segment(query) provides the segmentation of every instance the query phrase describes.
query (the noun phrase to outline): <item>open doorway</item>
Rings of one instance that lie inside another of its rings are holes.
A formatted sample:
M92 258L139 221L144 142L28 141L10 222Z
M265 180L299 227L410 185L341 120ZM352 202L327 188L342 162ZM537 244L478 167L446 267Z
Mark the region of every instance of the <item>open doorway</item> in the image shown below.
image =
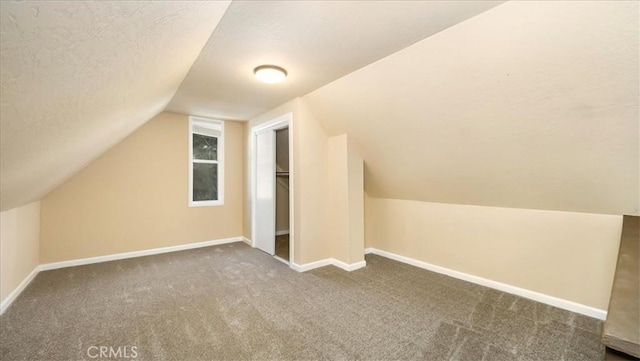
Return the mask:
M275 256L288 263L290 249L289 245L290 241L289 236L290 231L289 228L290 215L289 202L290 195L289 178L289 127L277 130L275 135L276 155L276 168L275 179L276 191L275 197L276 201L275 238Z
M272 121L252 128L252 163L252 232L253 246L273 256L277 259L288 264L293 260L294 241L293 236L293 176L291 134L291 114L287 114Z

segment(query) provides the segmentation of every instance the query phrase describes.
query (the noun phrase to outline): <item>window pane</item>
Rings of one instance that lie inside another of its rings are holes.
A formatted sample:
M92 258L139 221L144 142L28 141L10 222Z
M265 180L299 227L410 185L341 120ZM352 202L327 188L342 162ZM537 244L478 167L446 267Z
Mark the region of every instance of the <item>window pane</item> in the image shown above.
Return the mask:
M218 200L218 189L217 191L218 179L218 164L197 163L193 163L193 201L205 201Z
M217 155L217 138L215 137L207 136L193 133L193 155L194 159L203 160L218 160Z

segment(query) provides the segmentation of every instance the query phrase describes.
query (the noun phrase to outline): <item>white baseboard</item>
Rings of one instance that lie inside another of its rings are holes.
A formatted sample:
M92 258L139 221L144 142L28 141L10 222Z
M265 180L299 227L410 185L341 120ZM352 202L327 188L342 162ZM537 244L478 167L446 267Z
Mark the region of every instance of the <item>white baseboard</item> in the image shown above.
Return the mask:
M39 272L40 270L39 265L33 269L33 270L20 284L17 288L8 295L7 298L0 303L0 315L4 313L13 302L24 290L26 288Z
M293 262L290 263L290 268L291 268L299 272L304 272L312 270L318 268L326 266L331 265L335 266L349 272L362 268L366 267L366 261L362 261L351 264L348 264L333 258L329 258L317 261L300 265Z
M233 237L223 239L172 246L139 251L130 252L94 257L65 261L38 265L7 298L0 303L0 316L24 290L40 271L44 271L56 269L97 263L138 257L179 251L218 245L242 241L251 245L251 241L244 237Z
M472 275L450 269L378 249L370 247L365 249L366 254L374 254L418 267L424 269L516 295L553 306L602 320L606 319L607 311L578 303L514 286ZM234 237L224 239L167 247L102 256L38 265L7 298L0 303L0 315L4 313L15 299L19 296L40 271L125 259L212 246L242 241L250 245L251 241L245 237ZM321 260L301 265L291 262L289 267L299 272L304 272L329 265L333 265L347 271L353 271L366 266L366 260L350 264L331 258Z
M351 264L348 264L343 262L336 259L331 259L332 261L332 265L333 265L342 269L349 272L357 270L365 267L366 265L366 261L362 261Z
M242 237L242 241L252 247L253 247L253 243L252 240L251 240L246 237Z
M275 234L277 236L288 234L291 232L288 230L282 230L280 231L276 231Z
M291 262L289 267L299 272L304 272L318 268L326 266L331 265L331 259L324 259L317 261L308 263L301 265L294 263L296 262Z
M556 307L602 320L606 320L607 311L578 303L514 286L446 268L404 256L370 247L365 249L365 254L374 254L431 271L459 279L519 296Z
M244 241L244 237L233 237L223 239L173 246L137 251L121 253L66 261L44 264L39 266L41 271L77 266L131 258L146 256L192 249L212 246L236 242Z

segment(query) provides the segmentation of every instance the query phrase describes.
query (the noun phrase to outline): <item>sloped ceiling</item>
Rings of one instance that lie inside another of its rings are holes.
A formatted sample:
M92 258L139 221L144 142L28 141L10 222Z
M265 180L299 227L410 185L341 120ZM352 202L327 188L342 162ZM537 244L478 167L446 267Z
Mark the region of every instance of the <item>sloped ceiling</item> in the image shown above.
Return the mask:
M331 135L347 133L359 143L366 164L365 187L370 196L448 203L617 214L638 214L639 192L639 16L638 2L579 2L524 1L506 3L435 35L344 77L311 93L303 98Z
M353 71L462 21L501 4L501 1L247 1L232 2L227 12L168 107L169 111L226 119L247 120L296 97L307 93ZM281 84L273 85L257 83L253 75L253 68L264 64L274 64L287 68L289 75L287 81Z
M230 2L1 2L0 9L0 92L0 190L2 211L38 199L163 109L230 119L246 119L333 81L303 98L330 134L349 133L359 144L366 163L366 190L371 196L450 203L638 215L639 178L638 2L465 2L234 2L220 23ZM289 69L289 81L275 87L254 82L251 69L262 63L276 63Z
M230 1L204 2L79 1L46 1L14 2L2 1L0 7L0 48L1 58L0 81L1 209L5 210L39 199L86 164L165 108L212 33L228 6Z

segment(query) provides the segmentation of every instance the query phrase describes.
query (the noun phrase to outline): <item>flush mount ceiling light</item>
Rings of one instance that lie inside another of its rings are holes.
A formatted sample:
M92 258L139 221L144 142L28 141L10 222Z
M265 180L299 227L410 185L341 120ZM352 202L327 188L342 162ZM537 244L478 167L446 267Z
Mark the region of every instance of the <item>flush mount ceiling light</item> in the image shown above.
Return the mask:
M287 76L286 70L280 67L273 65L262 65L254 68L254 73L257 79L265 83L272 84L279 83L285 80Z

